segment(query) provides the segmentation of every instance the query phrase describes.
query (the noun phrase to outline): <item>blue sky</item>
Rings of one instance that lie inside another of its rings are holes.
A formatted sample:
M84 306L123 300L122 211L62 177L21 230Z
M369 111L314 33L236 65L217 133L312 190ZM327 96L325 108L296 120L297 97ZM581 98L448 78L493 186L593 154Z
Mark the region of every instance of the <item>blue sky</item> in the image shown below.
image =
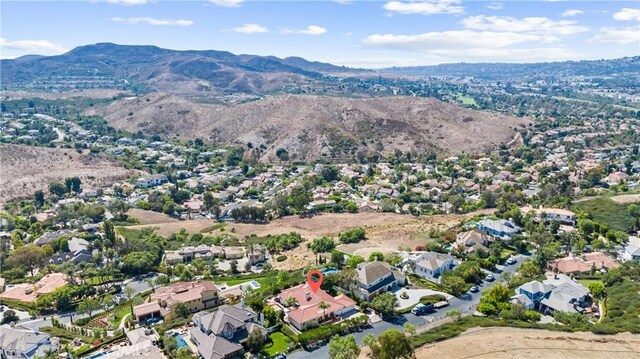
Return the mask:
M53 55L63 53L77 46L101 42L112 42L122 44L150 44L173 49L213 49L249 54L304 57L308 59L350 66L368 67L406 66L458 62L530 62L609 58L640 55L640 1L467 1L457 0L391 1L283 1L217 0L183 1L144 0L42 1L3 1L0 6L0 57L9 58L30 54Z

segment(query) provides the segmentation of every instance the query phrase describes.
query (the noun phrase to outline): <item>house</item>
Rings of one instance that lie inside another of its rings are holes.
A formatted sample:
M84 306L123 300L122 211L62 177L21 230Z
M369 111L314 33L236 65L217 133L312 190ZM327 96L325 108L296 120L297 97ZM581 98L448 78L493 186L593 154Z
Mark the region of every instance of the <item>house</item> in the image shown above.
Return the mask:
M358 278L358 289L355 293L364 300L370 300L377 295L390 291L405 285L406 279L404 275L396 268L385 262L375 261L373 262L363 263L359 263L356 270Z
M463 251L467 253L471 253L480 250L488 253L489 249L488 247L491 240L491 237L486 233L478 229L474 229L472 230L458 233L456 236L456 247L459 251Z
M333 320L342 315L353 311L356 304L352 299L344 295L340 295L333 297L321 289L313 292L307 283L284 290L274 299L283 306L287 306L287 302L295 300L295 305L290 306L285 310L286 314L285 320L298 330L301 331L315 327L326 321ZM328 306L323 309L324 305Z
M56 253L49 258L48 263L56 265L64 263L69 261L75 265L81 263L85 263L90 262L93 258L92 254L86 249L80 249L78 250L60 253Z
M519 286L516 290L516 296L512 297L512 304L516 301L521 304L527 309L538 309L540 304L544 298L548 298L553 288L551 285L545 284L538 281L531 281Z
M548 269L565 274L577 274L590 272L594 268L601 271L605 271L611 268L616 268L621 265L613 258L601 252L594 252L590 253L585 253L576 257L572 254L566 257L553 260L548 262Z
M613 186L618 185L625 182L628 182L630 176L623 172L621 172L617 171L619 172L614 172L608 175L606 179L606 182L609 186Z
M37 282L33 284L27 283L18 284L6 290L4 293L0 294L0 300L5 299L18 301L26 303L32 303L36 301L36 299L42 295L50 293L67 284L68 282L66 275L61 273L52 273L46 275Z
M154 187L162 184L167 182L168 180L167 176L160 174L156 174L158 175L152 175L139 178L136 181L136 186L144 188Z
M73 232L69 230L64 229L62 230L58 230L53 232L49 232L44 234L33 243L37 245L38 246L43 246L50 243L55 240L59 239L59 238L71 236Z
M42 333L37 330L33 330L25 328L15 327L8 327L2 326L0 329L0 358L5 359L29 359L38 357L42 358L47 357L48 353L57 351L58 347L58 343L57 339L53 338L47 333Z
M589 290L566 275L560 274L549 276L543 283L554 287L549 296L541 301L540 306L540 311L545 314L550 315L557 310L570 313L582 313L583 309L591 306L591 299L589 295Z
M168 264L173 264L184 263L189 262L197 258L207 259L213 259L218 257L224 255L224 251L222 247L218 247L214 245L208 246L203 244L196 247L192 246L187 246L172 252L166 252L165 257L165 262Z
M640 260L640 238L636 236L630 236L628 243L619 254L620 258L625 261L630 260Z
M133 308L136 321L141 322L153 318L162 318L165 320L171 320L175 318L174 308L181 303L186 305L192 313L213 307L219 303L218 289L212 281L198 281L196 282L177 282L167 286L156 289L154 293L150 295L148 302L137 306Z
M426 252L417 257L414 262L415 266L413 270L414 274L423 278L439 283L442 274L453 269L457 264L456 259L449 254L445 254L433 252Z
M485 218L477 223L476 225L478 229L482 230L495 237L498 237L502 239L510 239L514 235L520 232L521 228L514 224L512 220L497 219L496 220Z
M575 226L576 222L576 214L573 212L568 210L555 208L545 208L541 207L536 209L532 209L531 207L524 207L520 210L524 213L527 213L533 210L538 220L549 221L556 221L560 223L568 225Z
M233 358L242 357L244 353L242 345L247 340L249 335L256 330L261 332L266 338L267 332L263 325L264 321L262 315L259 323L257 314L251 309L241 304L227 305L222 306L212 313L201 312L194 315L193 318L194 327L189 330L191 340L196 344L199 355L203 358Z
M584 308L591 306L591 299L589 295L589 290L566 275L562 274L548 274L547 279L541 282L537 281L532 281L524 284L516 289L516 295L511 297L511 303L517 304L521 304L527 309L533 309L538 310L544 314L549 315L557 310L570 313L582 313Z

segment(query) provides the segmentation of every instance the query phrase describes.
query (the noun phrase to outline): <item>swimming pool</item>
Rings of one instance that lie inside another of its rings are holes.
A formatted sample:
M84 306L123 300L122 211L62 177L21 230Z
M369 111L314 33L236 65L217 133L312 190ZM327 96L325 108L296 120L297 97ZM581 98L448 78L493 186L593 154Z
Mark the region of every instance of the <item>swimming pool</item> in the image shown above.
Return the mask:
M177 333L173 335L174 336L176 340L177 344L177 348L179 349L187 346L187 344L185 340L184 335L181 335Z
M101 357L106 355L112 352L110 351L105 351L93 355L87 358L88 359L93 359Z

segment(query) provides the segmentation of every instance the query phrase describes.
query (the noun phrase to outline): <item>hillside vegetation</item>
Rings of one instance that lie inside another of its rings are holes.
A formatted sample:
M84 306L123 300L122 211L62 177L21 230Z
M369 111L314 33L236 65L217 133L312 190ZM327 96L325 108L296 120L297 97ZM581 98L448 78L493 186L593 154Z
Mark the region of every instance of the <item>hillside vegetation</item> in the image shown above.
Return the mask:
M376 153L388 154L396 150L420 152L429 150L455 153L482 152L495 149L498 145L512 140L517 129L523 128L530 121L498 114L466 109L456 105L429 98L401 97L387 97L363 99L292 95L267 97L261 100L232 106L196 103L173 95L163 94L150 94L143 97L122 99L105 106L97 106L89 110L86 114L103 116L113 127L133 132L141 131L146 134L156 134L167 137L198 138L225 145L238 144L259 148L262 160L277 161L275 153L278 148L285 148L292 159L311 160L323 158L351 159Z

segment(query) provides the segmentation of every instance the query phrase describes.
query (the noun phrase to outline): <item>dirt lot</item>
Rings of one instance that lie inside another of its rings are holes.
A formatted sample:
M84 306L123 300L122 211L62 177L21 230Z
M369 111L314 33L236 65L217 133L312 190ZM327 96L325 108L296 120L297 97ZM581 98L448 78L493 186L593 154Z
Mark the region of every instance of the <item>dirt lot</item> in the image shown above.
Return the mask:
M612 200L618 203L625 204L629 203L640 202L640 194L627 194L625 195L619 195L611 197Z
M623 359L640 358L640 336L629 334L621 334L613 336L601 336L590 333L568 333L539 330L507 328L476 328L468 331L458 337L438 343L419 348L416 352L416 358L446 358L451 359L474 358L500 359L504 358L535 359L543 358L582 359L610 358Z
M131 216L135 218L139 221L141 225L155 224L160 223L169 223L178 222L178 220L162 213L134 208L127 212L127 215Z
M47 190L50 182L61 181L66 177L78 176L82 182L83 190L95 189L127 178L137 172L126 169L113 160L101 155L88 153L80 154L72 149L51 148L4 144L0 147L0 203L13 198L32 196L36 190Z
M361 226L365 227L368 239L357 244L341 245L337 248L347 253L356 254L368 257L371 252L376 251L387 253L395 251L402 247L415 248L416 245L424 245L430 228L435 227L442 230L450 228L458 224L463 218L474 214L462 215L440 215L424 217L418 217L388 213L371 212L354 214L342 213L331 213L302 218L297 216L292 216L275 220L267 224L249 224L227 223L223 232L219 229L211 232L204 232L213 235L229 234L241 239L254 233L258 237L293 232L299 232L307 242L322 236L331 236L336 237L339 232L352 227ZM158 235L167 236L178 231L183 228L190 233L198 233L217 224L214 220L200 220L178 221L157 213L148 213L148 211L134 210L130 213L140 220L142 224L128 227L134 229L149 227L156 228ZM286 261L273 263L274 267L280 269L292 269L315 263L315 257L303 242L299 248L283 253L289 257ZM167 218L164 223L162 217Z

